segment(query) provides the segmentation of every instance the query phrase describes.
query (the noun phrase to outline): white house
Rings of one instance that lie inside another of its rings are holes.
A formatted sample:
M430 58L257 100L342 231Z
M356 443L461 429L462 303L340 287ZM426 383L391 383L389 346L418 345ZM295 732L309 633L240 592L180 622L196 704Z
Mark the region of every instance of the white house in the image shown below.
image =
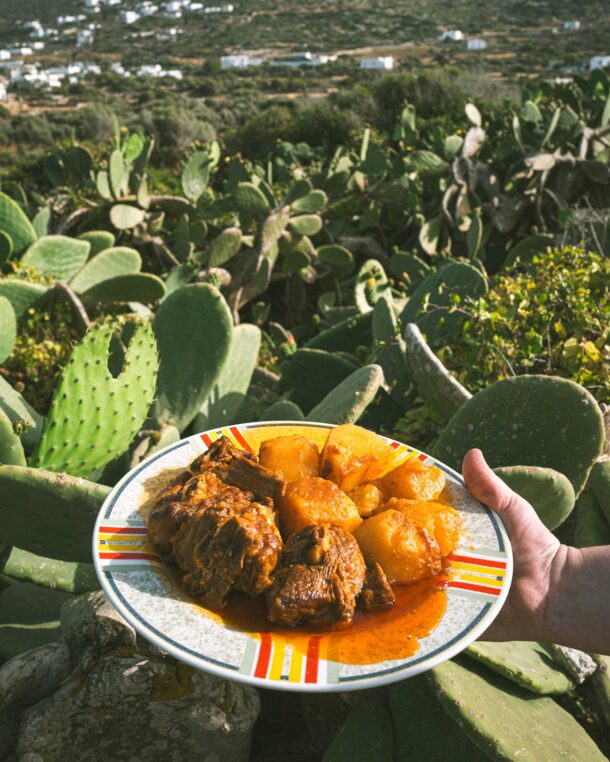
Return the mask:
M26 46L22 47L16 47L11 49L13 53L24 57L33 55L33 51L32 47Z
M489 46L486 40L479 38L474 38L467 41L467 50L472 51L484 50Z
M176 41L179 35L183 34L183 30L175 27L173 27L164 32L156 34L156 39L161 42L165 42Z
M0 61L8 61L10 60L12 56L10 51L6 50L0 50Z
M247 68L253 66L260 66L262 63L262 59L252 57L248 55L229 55L220 57L220 65L222 70L238 68Z
M146 2L136 6L136 10L141 16L146 17L151 16L159 11L159 6L153 4L149 2Z
M120 21L125 24L128 25L135 23L139 20L140 16L139 14L132 10L123 10L120 14Z
M391 56L383 56L372 58L365 58L360 60L360 69L379 70L392 70L394 67L394 58Z
M5 84L1 83L0 84L0 101L6 100L7 98L7 89Z
M84 4L85 8L99 10L100 0L84 0Z
M125 69L121 62L112 62L109 67L110 71L120 76L127 77L131 76L130 72Z
M464 33L460 30L449 30L444 32L436 39L440 42L448 41L455 42L464 41Z
M589 70L600 69L604 69L610 66L610 55L603 56L595 56L590 59L589 64Z
M184 9L190 12L197 12L201 11L205 8L204 7L203 3L197 2L190 2Z
M30 30L30 36L36 38L42 38L45 34L44 29L41 24L38 20L34 20L25 23L23 27Z
M92 44L94 39L94 34L93 30L86 29L84 30L79 30L76 35L76 46L81 47Z
M568 31L576 31L581 28L581 24L580 20L573 20L571 21L566 21L563 25L563 30Z
M31 45L32 49L36 51L39 51L44 49L46 44L42 41L34 41Z

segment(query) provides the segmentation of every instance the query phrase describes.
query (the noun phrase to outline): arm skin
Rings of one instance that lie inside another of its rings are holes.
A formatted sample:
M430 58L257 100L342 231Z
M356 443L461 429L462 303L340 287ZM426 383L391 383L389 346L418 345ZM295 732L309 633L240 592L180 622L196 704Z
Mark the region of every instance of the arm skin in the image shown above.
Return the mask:
M476 498L499 514L507 527L514 554L514 574L510 593L499 615L482 637L486 640L530 640L551 642L589 652L610 655L610 546L578 549L561 544L543 524L530 504L514 492L488 467L480 450L473 449L466 454L463 464L463 475L469 489Z

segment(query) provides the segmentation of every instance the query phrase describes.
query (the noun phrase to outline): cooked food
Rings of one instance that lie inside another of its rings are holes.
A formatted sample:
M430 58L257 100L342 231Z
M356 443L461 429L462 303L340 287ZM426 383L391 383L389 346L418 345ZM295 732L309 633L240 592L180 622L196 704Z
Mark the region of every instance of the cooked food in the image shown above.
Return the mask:
M389 509L366 520L355 530L354 534L368 566L372 566L378 563L382 568L390 583L406 584L441 573L442 559L440 548L433 535L407 518L401 511Z
M451 553L458 541L461 522L458 512L438 501L446 481L443 472L416 459L399 464L400 455L379 436L350 424L331 429L321 455L317 445L302 435L279 436L261 443L259 456L239 449L225 436L219 438L160 493L148 518L149 536L163 557L181 570L183 590L205 606L222 610L233 591L266 601L268 620L286 626L311 625L325 629L350 625L356 610L382 610L394 606L396 599L392 584L409 584L441 573L443 558Z
M365 610L378 609L386 609L392 607L395 602L395 595L385 573L379 563L377 563L367 569L364 585L358 601L358 605Z
M247 494L235 489L225 493L210 505L204 506L189 516L172 539L173 557L184 574L183 585L185 592L212 608L223 608L230 591L236 590L255 596L263 592L271 583L271 575L277 565L282 545L271 502L264 504L252 501Z
M348 492L365 482L374 481L395 467L401 457L381 436L352 424L344 424L331 430L321 456L320 475L335 482L340 488Z
M360 485L348 493L349 497L354 501L361 517L366 518L379 511L385 500L384 495L377 485L370 483Z
M324 524L319 526L309 526L296 534L292 534L286 542L272 585L267 592L268 616L271 621L293 626L299 623L309 623L324 627L350 623L354 615L357 598L363 587L366 569L360 548L352 535L340 527Z
M355 503L334 482L318 477L305 477L287 485L284 494L278 502L280 525L284 539L310 525L318 525L326 523L341 527L347 531L352 532L362 521Z
M443 556L450 554L457 544L461 525L461 519L457 511L449 506L434 501L406 500L393 498L384 505L386 509L395 509L401 511L405 517L430 533L436 540Z
M320 454L317 445L301 435L293 435L291 436L281 436L264 441L261 445L259 455L260 464L284 479L287 484L305 477L319 477L319 466Z
M380 486L387 499L392 498L414 499L427 501L437 499L444 488L446 479L444 473L435 466L426 466L418 458L413 458L403 463L385 475L380 481Z

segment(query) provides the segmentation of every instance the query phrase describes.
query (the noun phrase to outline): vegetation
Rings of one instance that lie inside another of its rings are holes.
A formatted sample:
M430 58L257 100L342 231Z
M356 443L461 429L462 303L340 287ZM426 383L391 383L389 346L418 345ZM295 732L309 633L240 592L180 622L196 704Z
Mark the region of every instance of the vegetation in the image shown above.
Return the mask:
M603 451L608 447L602 405L609 401L608 276L607 198L610 187L610 81L598 71L567 86L532 81L512 100L466 98L451 76L396 74L307 106L274 105L216 138L197 114L181 114L182 133L169 109L157 113L155 135L123 127L111 116L108 143L67 139L10 171L0 196L0 537L5 544L0 599L10 594L14 613L9 632L0 627L1 660L54 638L61 597L94 587L90 541L94 518L109 488L144 458L192 431L253 419L353 421L420 445L455 467L472 442L483 443L492 466L531 499L548 525L576 544L610 544ZM422 722L445 730L428 734L418 759L443 758L448 748L460 748L472 758L508 759L521 749L538 759L541 749L568 743L573 760L603 759L610 750L607 721L608 675L602 669L581 686L540 644L480 644L428 675L372 697L369 739L399 757L422 739ZM361 745L362 705L349 714L340 700L327 712L303 697L294 713L304 722L275 726L284 715L267 696L255 752L259 759L344 759ZM41 590L50 603L37 628L26 623L29 598L23 580L37 582L41 557L54 571ZM488 722L474 698L484 692L486 710L513 718L506 725ZM549 483L561 499L551 505L543 496ZM308 734L306 720L317 708L322 716Z

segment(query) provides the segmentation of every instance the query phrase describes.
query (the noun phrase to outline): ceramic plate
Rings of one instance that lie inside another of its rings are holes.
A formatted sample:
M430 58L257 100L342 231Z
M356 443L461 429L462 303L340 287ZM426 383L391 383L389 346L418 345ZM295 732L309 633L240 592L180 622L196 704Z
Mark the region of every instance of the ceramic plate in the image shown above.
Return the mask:
M462 515L460 542L450 558L451 564L442 582L444 592L433 592L442 608L439 622L429 634L414 641L400 658L389 658L383 652L389 636L388 625L371 621L380 652L374 663L354 663L353 655L346 660L327 635L312 633L293 637L280 631L258 632L251 627L228 623L215 612L207 610L182 593L176 575L161 562L147 536L146 519L153 496L217 438L226 434L239 448L256 452L265 439L299 432L322 447L331 426L317 423L272 422L243 424L191 436L158 452L136 467L117 484L103 504L94 530L93 547L96 570L105 593L121 614L143 637L185 663L221 676L262 687L301 691L341 691L378 686L418 674L454 656L479 637L496 617L508 593L512 574L512 555L508 537L500 518L471 497L458 473L429 456L398 442L387 440L406 458L416 458L443 469L447 478L445 497Z

